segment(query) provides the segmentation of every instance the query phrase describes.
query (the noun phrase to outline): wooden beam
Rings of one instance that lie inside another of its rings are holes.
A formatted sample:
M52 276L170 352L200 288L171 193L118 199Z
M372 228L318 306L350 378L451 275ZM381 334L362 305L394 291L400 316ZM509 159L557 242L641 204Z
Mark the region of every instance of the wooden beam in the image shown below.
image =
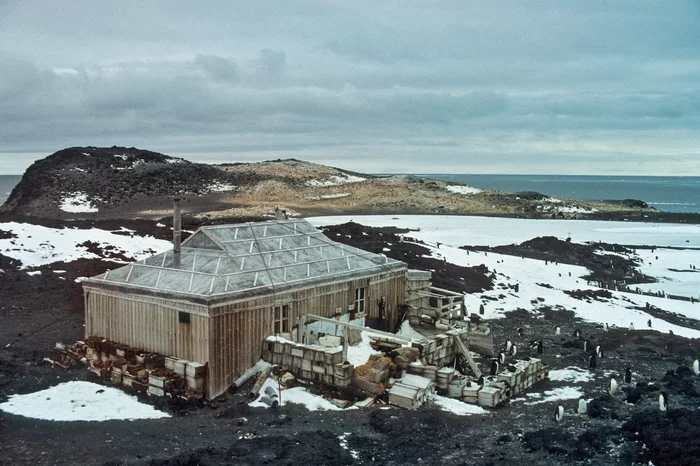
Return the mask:
M452 336L457 344L457 348L459 349L461 354L466 360L477 378L481 377L482 374L475 362L471 356L468 349L464 343L459 336Z
M377 330L370 328L344 322L339 321L339 320L322 317L310 314L306 314L307 318L311 320L317 320L334 324L343 326L347 328L351 328L375 334L397 339L408 342L412 342L412 338L394 334L387 332Z
M445 294L455 296L464 296L460 293L459 293L444 289L433 286L430 286L429 289Z

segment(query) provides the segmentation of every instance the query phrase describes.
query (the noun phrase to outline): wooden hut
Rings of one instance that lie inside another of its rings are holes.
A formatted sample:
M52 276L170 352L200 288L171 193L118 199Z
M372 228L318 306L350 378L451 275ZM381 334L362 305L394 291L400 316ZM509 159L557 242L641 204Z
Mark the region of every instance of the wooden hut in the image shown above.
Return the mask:
M294 338L299 317L305 314L333 317L348 313L365 313L369 324L379 324L379 299L385 297L386 327L392 330L397 324L397 307L405 302L407 264L332 241L305 220L274 220L265 222L202 227L180 245L177 229L174 249L85 280L85 337L96 336L149 351L206 364L207 376L205 396L212 398L224 393L240 375L260 359L263 340L269 335L286 334Z

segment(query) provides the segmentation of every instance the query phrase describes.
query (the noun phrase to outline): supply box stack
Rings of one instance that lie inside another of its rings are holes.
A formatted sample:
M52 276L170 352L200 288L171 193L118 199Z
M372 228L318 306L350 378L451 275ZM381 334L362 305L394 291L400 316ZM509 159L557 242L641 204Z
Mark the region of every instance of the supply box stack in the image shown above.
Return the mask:
M272 336L270 336L263 343L262 359L270 363L283 366L298 378L343 388L348 387L351 383L354 371L354 365L344 362L342 347L329 347L317 345L307 345L295 343L291 341Z

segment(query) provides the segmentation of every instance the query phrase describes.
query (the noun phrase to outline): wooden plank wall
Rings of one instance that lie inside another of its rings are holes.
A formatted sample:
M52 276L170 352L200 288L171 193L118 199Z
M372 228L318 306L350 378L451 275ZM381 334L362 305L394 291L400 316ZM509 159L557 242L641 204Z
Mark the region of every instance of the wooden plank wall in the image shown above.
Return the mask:
M168 306L167 301L162 304L141 301L139 296L126 294L121 297L116 293L103 294L93 289L86 291L86 320L85 335L102 337L148 351L154 352L202 363L207 363L209 359L209 350L208 337L209 327L208 318L194 313L200 312L192 306L190 316L190 324L179 324L178 310ZM185 304L179 303L178 307L188 309Z
M292 292L224 305L211 310L209 347L210 359L208 379L208 397L213 398L225 392L240 375L260 359L263 340L273 332L273 305L290 304L290 327L296 326L300 316L309 313L330 317L335 316L337 308L341 308L341 313L347 312L349 305L354 303L356 287L366 287L366 311L371 319L378 320L378 311L377 302L382 296L386 297L387 307L387 316L392 329L396 325L397 315L397 304L403 304L405 289L403 276L390 276L386 275L320 286Z

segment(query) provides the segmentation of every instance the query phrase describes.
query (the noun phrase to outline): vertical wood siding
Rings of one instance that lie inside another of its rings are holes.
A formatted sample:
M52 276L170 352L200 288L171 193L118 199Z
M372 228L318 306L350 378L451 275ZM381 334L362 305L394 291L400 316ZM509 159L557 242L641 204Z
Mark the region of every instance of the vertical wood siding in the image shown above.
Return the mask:
M85 335L102 337L148 351L204 363L208 362L209 356L208 331L208 318L190 313L190 324L179 324L178 310L154 303L140 301L138 296L126 294L122 297L102 294L93 289L85 292L86 310L86 320Z

